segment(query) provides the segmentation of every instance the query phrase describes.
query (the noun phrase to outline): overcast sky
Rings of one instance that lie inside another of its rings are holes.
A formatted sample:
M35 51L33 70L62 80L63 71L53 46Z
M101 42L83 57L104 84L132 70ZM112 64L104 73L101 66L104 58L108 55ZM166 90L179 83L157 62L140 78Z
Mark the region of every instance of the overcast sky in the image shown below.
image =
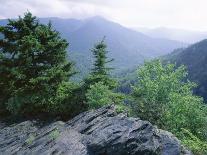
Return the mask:
M0 19L7 18L15 18L19 15L22 15L25 11L29 10L35 15L39 17L50 17L73 18L85 18L93 16L99 15L129 27L167 27L187 29L205 31L207 31L207 0L0 0Z

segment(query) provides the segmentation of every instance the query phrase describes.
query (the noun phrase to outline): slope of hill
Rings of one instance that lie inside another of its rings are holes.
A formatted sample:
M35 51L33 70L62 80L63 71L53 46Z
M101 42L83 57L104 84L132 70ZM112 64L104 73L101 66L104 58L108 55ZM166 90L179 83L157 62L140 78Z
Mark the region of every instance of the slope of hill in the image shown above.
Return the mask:
M40 18L41 23L48 23L48 21L51 21L56 30L60 32L65 39L67 39L70 44L69 50L71 57L76 63L78 70L87 70L91 65L91 54L90 50L96 42L101 40L106 35L106 44L107 42L110 57L116 58L112 65L118 70L127 69L137 65L142 62L146 59L150 59L158 56L166 54L177 48L181 47L186 46L186 44L176 41L165 39L158 39L152 38L147 36L142 33L129 29L118 24L107 20L101 17L95 17L83 20L72 19L50 18ZM81 56L86 60L80 61L77 55ZM0 20L0 25L5 24L6 20Z
M167 28L163 27L159 27L159 28L150 29L144 28L134 28L134 29L143 33L146 35L147 35L154 38L162 38L174 40L181 41L179 42L195 43L204 39L207 38L207 32L197 31L186 30L178 29Z
M178 65L180 65L184 64L187 68L189 73L188 78L192 81L196 82L198 84L198 88L196 89L195 90L195 94L202 96L206 101L207 99L207 39L192 45L185 49L182 49L178 50L167 56L167 59L172 62L174 62Z

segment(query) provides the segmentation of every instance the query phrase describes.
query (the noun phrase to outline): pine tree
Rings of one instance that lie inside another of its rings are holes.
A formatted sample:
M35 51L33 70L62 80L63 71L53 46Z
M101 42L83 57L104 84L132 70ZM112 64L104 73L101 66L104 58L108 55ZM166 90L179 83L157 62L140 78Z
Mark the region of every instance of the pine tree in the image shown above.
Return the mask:
M114 88L116 87L116 81L112 78L110 77L110 73L113 68L108 67L108 63L112 62L114 60L107 57L108 50L107 52L106 48L107 49L106 43L105 45L104 40L102 40L102 41L95 45L93 49L91 50L94 56L94 65L90 74L85 80L85 85L84 83L82 93L83 97L82 100L87 102L84 104L88 105L88 108L96 108L105 105L114 103L117 104L123 103L124 97L122 94L114 92Z
M25 113L48 112L52 110L57 103L55 101L55 97L59 89L68 82L69 77L73 74L72 71L73 64L67 61L66 58L68 44L66 40L61 38L59 33L53 29L51 23L44 25L39 23L38 19L29 12L24 14L24 18L20 17L16 20L9 20L7 25L0 28L0 33L3 34L3 39L0 39L0 94L0 108L5 110L7 109L12 112Z
M107 45L104 42L104 38L102 41L95 45L93 49L91 50L93 54L95 62L94 60L94 63L93 68L91 74L90 73L89 78L86 79L86 82L88 86L92 85L98 82L103 82L103 84L107 86L111 89L113 89L115 87L116 83L110 76L110 71L114 69L109 67L108 68L108 64L114 60L115 59L109 59L107 56L108 51L105 49L107 49Z

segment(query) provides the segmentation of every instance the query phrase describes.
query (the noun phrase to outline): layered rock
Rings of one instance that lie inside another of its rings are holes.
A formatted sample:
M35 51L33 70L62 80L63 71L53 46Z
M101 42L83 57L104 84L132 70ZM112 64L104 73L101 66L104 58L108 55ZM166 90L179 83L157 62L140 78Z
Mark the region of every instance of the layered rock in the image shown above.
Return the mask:
M52 123L48 125L41 126L37 123L32 121L28 121L8 126L0 126L0 154L15 154L24 155L34 154L53 155L57 154L80 155L183 155L190 155L191 153L184 148L176 137L169 132L158 129L150 123L136 118L127 117L126 115L122 114L117 115L113 106L108 106L99 109L82 113L71 120L67 122L62 122L60 121Z

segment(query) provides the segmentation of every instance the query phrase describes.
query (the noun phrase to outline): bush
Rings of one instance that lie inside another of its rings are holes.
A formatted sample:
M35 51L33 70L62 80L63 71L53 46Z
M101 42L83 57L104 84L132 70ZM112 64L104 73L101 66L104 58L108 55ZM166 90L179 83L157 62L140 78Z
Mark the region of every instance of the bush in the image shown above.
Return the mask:
M108 104L112 104L112 99L111 97L112 93L110 89L109 91L109 87L103 84L103 82L99 82L92 85L91 85L89 90L87 91L86 96L87 102L89 106L90 109L97 108L98 108L104 105Z
M184 87L189 87L190 89L193 85L193 83L188 82L186 83L182 81L186 76L187 74L184 67L182 66L177 69L176 70L174 64L169 64L165 66L161 64L160 60L155 60L151 62L146 62L143 66L138 69L137 74L137 80L138 82L132 87L133 91L132 95L135 100L136 105L133 105L135 110L135 114L137 113L140 117L160 126L161 127L163 127L164 123L163 119L166 111L166 109L170 100L170 94L175 93L182 93Z
M177 135L178 135L183 142L191 148L195 150L197 149L202 151L206 149L206 145L199 145L199 143L206 144L207 132L207 106L203 102L203 98L193 95L192 92L193 88L195 88L196 84L191 82L185 79L187 74L184 65L176 69L174 64L162 65L161 61L155 60L151 62L146 62L138 71L138 82L133 88L133 94L134 102L132 105L132 109L134 114L157 125L161 128L168 130ZM179 136L182 131L183 127L186 132L191 133L187 138L185 137ZM195 137L192 139L192 135ZM189 143L193 142L192 145Z
M197 155L203 155L207 154L207 142L200 139L191 133L189 130L185 129L182 128L180 133L177 134L178 138L179 138L183 141L181 142L190 149L191 149L194 154Z
M184 128L188 130L193 134L203 140L207 138L207 109L206 105L202 104L203 103L201 98L187 93L185 95L176 93L171 93L170 95L170 99L166 112L164 116L165 125L165 129L169 130L174 133L180 132L182 128Z
M90 109L98 108L105 105L114 103L117 104L121 104L119 103L123 102L123 96L121 94L115 93L110 90L108 86L104 85L103 82L99 82L92 85L91 85L89 90L87 91L86 96L87 102Z

